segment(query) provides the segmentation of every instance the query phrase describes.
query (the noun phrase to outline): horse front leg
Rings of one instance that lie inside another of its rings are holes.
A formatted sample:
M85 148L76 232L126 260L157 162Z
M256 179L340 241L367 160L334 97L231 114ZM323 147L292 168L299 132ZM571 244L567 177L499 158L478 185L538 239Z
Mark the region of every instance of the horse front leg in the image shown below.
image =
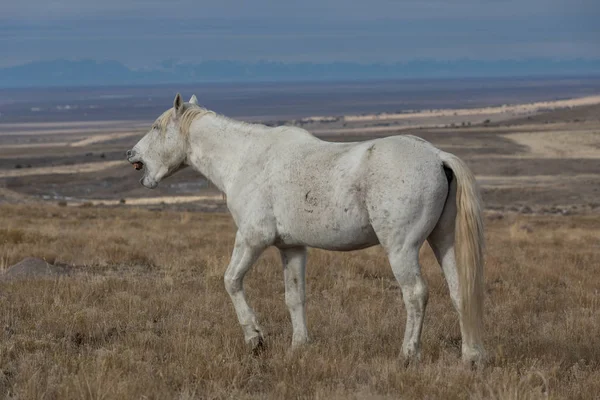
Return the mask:
M264 250L264 246L253 246L248 244L238 231L236 235L235 244L231 260L224 276L225 287L233 303L237 316L239 322L243 330L246 343L247 343L253 352L258 351L264 343L263 331L257 321L256 315L249 305L246 298L243 286L243 278Z

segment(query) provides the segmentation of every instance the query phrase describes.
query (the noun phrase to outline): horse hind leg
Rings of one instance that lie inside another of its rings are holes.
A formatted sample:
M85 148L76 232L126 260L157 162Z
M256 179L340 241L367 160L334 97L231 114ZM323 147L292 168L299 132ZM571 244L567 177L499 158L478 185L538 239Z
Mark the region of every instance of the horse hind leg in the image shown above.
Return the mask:
M407 363L412 360L419 361L421 356L420 347L421 334L426 306L428 299L428 290L425 282L421 276L420 266L418 259L420 244L414 243L412 244L405 244L388 250L388 256L395 277L401 288L404 303L406 308L407 316L405 331L402 349Z
M453 304L458 314L462 340L461 350L463 359L468 361L473 360L478 360L483 357L483 353L480 347L476 341L468 335L463 323L462 306L462 299L460 293L459 279L455 254L455 212L453 212L453 204L448 204L436 227L427 239L443 272L445 278L449 289L449 293Z
M394 275L400 287L407 315L402 351L407 363L421 360L421 335L428 298L428 289L426 283L421 274L421 267L419 261L419 250L433 229L438 219L443 205L434 196L433 200L419 206L400 208L392 216L384 215L370 215L374 229L382 246L386 252Z

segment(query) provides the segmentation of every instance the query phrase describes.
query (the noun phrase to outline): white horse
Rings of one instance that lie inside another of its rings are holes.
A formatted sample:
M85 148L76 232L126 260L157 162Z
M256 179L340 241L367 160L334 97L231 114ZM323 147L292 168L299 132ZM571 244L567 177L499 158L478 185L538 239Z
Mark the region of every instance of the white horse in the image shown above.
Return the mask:
M195 96L186 104L178 93L172 107L159 117L150 130L126 155L136 169L143 169L142 185L154 189L160 181L188 165L212 181L226 195L228 207L238 228L231 260L224 276L225 287L231 298L247 343L255 350L263 344L263 333L255 314L247 302L243 287L244 276L267 247L276 246L280 252L284 270L285 302L289 309L293 330L292 349L308 342L305 308L305 267L307 247L344 251L361 249L380 244L386 251L394 274L400 286L407 312L407 318L402 349L407 361L420 358L420 338L428 294L427 286L422 277L418 258L420 248L427 239L443 270L453 303L458 312L462 339L462 356L464 361L471 363L483 360L482 331L483 297L483 229L480 202L474 176L460 159L415 136L396 136L355 143L334 143L322 141L303 129L288 126L272 127L235 121L198 106Z

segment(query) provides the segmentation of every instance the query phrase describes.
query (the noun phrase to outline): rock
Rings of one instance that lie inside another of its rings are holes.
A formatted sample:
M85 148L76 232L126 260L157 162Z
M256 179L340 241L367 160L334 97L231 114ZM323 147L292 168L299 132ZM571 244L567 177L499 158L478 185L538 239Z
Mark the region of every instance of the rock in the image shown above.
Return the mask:
M70 274L70 267L63 265L53 265L41 259L32 257L28 257L17 263L7 268L7 269L0 277L3 280L22 279L31 278L35 279L52 278Z

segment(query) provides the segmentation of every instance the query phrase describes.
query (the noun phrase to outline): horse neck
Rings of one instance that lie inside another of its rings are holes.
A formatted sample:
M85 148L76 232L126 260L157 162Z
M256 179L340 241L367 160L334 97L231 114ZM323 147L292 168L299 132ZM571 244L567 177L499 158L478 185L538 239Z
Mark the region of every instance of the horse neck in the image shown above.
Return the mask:
M265 129L263 126L248 124L208 113L190 126L189 141L188 162L192 167L201 173L219 188L223 193L227 194L233 180L243 166L242 164L249 152L260 150L260 135L254 135L254 131Z

